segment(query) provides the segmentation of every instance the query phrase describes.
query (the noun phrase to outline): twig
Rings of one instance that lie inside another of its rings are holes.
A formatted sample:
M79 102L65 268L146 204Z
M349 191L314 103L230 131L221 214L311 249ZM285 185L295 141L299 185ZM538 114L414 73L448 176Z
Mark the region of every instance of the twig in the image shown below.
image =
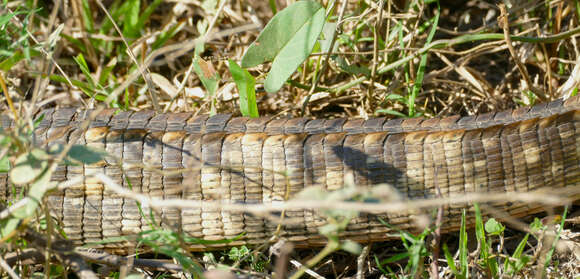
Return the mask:
M275 272L273 278L278 279L286 278L287 267L289 260L289 256L291 252L292 254L293 248L293 244L290 242L284 242L279 250L276 254L277 258L275 268Z
M97 275L93 272L80 255L74 251L73 247L70 241L64 240L59 240L54 242L48 247L63 264L70 267L80 279L98 279ZM29 243L41 251L47 249L47 242L44 236L30 229L26 229L22 237Z
M242 204L223 201L168 199L151 198L147 196L127 189L120 186L106 175L101 173L96 173L92 175L98 179L110 190L123 197L138 201L143 205L154 208L184 208L214 210L223 210L233 212L249 212L257 214L287 210L309 210L338 209L372 213L397 212L437 207L442 205L461 204L468 204L476 202L508 202L540 203L546 205L555 205L570 204L580 193L580 187L570 187L558 189L551 189L549 193L541 190L514 194L513 192L499 193L466 193L459 196L403 201L390 201L386 203L371 203L342 201L308 200L293 200L272 204Z
M339 249L340 245L339 241L329 241L323 250L322 250L312 258L311 259L307 261L306 265L304 265L289 278L292 279L297 279L299 278L308 270L314 265L318 263L327 256L333 253Z
M0 257L0 268L1 268L8 273L9 276L13 279L20 279L20 278L8 264L4 259L3 257Z
M357 279L361 279L365 278L364 275L364 265L365 261L369 254L370 250L371 244L364 246L361 253L357 258L357 272L356 277Z
M85 259L89 261L112 266L116 267L120 267L126 265L129 260L133 261L133 266L136 267L145 268L160 271L164 271L179 272L183 271L182 266L176 264L164 262L159 260L136 258L132 258L130 259L126 257L114 255L109 254L99 250L82 248L78 248L74 251Z
M525 81L528 88L537 96L544 100L546 99L545 94L538 89L536 89L531 80L528 73L526 68L520 60L515 51L513 47L512 41L509 32L509 24L508 19L509 15L506 9L505 4L502 3L498 5L501 13L498 19L499 26L503 29L505 41L508 48L509 52L517 66L521 74Z

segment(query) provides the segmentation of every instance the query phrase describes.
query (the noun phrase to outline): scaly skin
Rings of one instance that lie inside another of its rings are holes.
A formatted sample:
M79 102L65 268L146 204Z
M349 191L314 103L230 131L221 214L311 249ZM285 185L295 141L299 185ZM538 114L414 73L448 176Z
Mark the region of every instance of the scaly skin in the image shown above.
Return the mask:
M127 181L131 182L132 190L154 197L245 203L269 203L285 200L287 190L291 198L307 186L318 186L328 190L340 189L350 177L359 188L388 182L403 198L414 199L436 197L436 187L440 188L442 197L458 197L469 192L512 193L532 191L545 187L570 190L567 198L578 199L580 175L580 98L574 97L565 102L561 100L533 107L461 118L389 120L380 118L364 121L360 119L309 120L301 118L285 120L232 118L228 115L194 116L189 113L156 114L151 112L122 112L114 115L112 110L105 110L96 118L80 138L79 143L105 150L127 164L144 164L151 168L131 168L121 171L113 156L94 165L59 166L52 176L54 181L63 181L95 171L104 173L120 186L129 187ZM79 184L53 194L48 198L50 209L70 239L79 244L136 233L150 228L149 222L141 215L135 202L106 189L100 180L86 178ZM191 245L192 251L227 246L262 243L277 230L277 225L260 216L216 209L181 209L164 208L155 212L156 223L173 228L180 227L184 234L208 240L231 239L245 232L238 240L226 244L204 245ZM74 109L44 110L45 117L36 132L38 142L65 143L81 132L78 125L86 114ZM316 229L326 221L311 210L287 210L284 217L294 222L282 226L280 237L295 241L298 246L318 245L325 242ZM359 241L379 241L389 239L388 228L379 222L376 215L362 214L352 220L344 236ZM525 216L542 210L541 203L493 202L494 207L514 217ZM468 205L455 204L444 206L442 232L458 229L460 212ZM377 215L401 229L412 229L414 216L422 212L414 211ZM8 176L0 176L0 199L14 199L8 185ZM100 245L105 249L123 253L135 243L126 242ZM3 117L3 127L11 126L11 121ZM174 170L188 169L180 173Z

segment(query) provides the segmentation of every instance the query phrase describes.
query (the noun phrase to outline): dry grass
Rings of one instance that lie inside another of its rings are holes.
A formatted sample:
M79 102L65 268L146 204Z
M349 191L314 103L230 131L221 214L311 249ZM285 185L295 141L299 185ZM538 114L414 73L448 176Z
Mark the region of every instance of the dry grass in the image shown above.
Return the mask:
M342 1L323 1L323 5L335 7L329 21L337 24L336 48L329 54L315 51L278 93L268 95L259 84L256 97L260 115L305 116L316 118L390 116L425 116L470 115L512 108L558 98L571 93L580 83L580 51L577 32L565 33L580 26L580 1L506 1L508 16L500 17L501 7L485 1L441 1L439 11L436 3L426 4L422 1ZM73 106L90 108L105 106L134 110L153 109L161 111L209 113L213 103L217 111L239 115L239 98L227 65L228 58L239 62L250 44L273 15L272 2L280 10L287 5L285 1L165 1L146 16L147 7L157 1L130 1L141 5L135 18L143 17L143 25L136 24L129 13L118 8L124 1L9 1L1 7L1 18L7 19L0 31L0 78L11 98L2 97L4 109L9 99L21 114L31 114L39 108ZM380 277L382 273L376 263L405 252L409 249L399 242L372 245L363 258L337 251L309 269L311 276L341 277ZM205 267L227 264L237 272L271 277L271 271L285 264L297 269L309 259L319 254L318 250L303 250L287 253L282 248L275 264L268 253L256 249L249 253L237 251L193 256ZM578 217L573 217L566 224L561 243L574 252L558 253L548 269L548 277L570 277L579 272L580 244L578 237ZM195 51L223 78L216 96L208 96L193 69L192 58ZM498 257L509 257L525 233L507 231L492 240ZM517 276L532 277L542 268L539 258L546 251L542 241L532 241L524 252L537 258ZM394 276L410 276L406 260L396 260L389 264ZM269 63L249 69L260 84L269 69ZM438 274L442 277L454 277L440 252ZM463 35L475 33L491 34L487 40L455 41ZM448 243L452 251L457 251L458 235L444 235L439 243ZM506 44L506 35L548 39L531 42L514 39ZM429 274L429 256L421 258L425 263L416 273L418 277ZM437 12L440 16L433 39L428 39ZM486 274L473 267L474 277ZM56 267L55 274L67 274ZM21 265L17 270L32 272ZM422 54L427 64L421 66ZM264 268L264 272L249 271ZM431 44L438 47L424 49ZM122 277L126 271L115 274Z

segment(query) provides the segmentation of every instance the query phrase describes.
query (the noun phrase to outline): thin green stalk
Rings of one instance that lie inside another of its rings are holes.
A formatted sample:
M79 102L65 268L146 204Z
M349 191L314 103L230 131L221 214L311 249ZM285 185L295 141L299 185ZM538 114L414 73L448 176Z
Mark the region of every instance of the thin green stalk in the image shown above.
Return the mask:
M338 250L340 248L340 244L338 240L334 239L329 239L329 241L322 251L319 252L316 256L311 259L295 273L289 278L292 279L297 279L301 277L306 271L309 267L310 268L324 259L324 258Z

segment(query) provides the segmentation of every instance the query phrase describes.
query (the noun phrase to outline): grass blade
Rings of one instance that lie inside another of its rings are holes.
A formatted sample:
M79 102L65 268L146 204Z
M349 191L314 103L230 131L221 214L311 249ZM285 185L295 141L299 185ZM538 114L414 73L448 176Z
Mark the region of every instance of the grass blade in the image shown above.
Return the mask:
M240 110L243 116L246 116L255 118L259 116L256 100L255 91L255 81L252 75L246 70L242 68L234 61L230 59L228 62L230 72L238 89L239 93L239 100Z
M460 233L460 237L459 241L460 241L459 247L460 269L460 273L463 278L467 278L468 268L468 254L467 243L468 237L466 231L466 213L465 208L462 213L461 222Z

